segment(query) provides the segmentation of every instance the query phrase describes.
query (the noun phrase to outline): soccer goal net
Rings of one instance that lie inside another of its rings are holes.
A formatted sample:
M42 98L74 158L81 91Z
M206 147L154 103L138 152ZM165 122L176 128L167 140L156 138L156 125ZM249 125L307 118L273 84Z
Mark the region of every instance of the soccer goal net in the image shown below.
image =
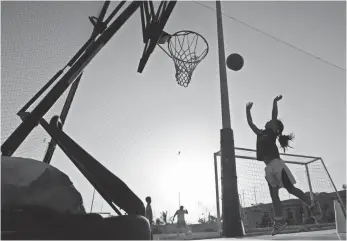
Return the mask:
M238 191L240 203L240 212L246 234L266 232L273 227L273 209L269 191L268 185L265 179L265 164L256 159L256 150L241 148L235 148L238 187ZM334 210L334 200L338 200L345 207L326 167L322 158L299 155L283 154L282 152L281 157L290 169L296 180L295 186L300 189L313 200L317 200L320 203L322 211L322 216L317 228L321 229L324 228L329 229L334 228L335 223ZM315 223L308 209L303 202L282 188L279 193L283 208L283 214L289 225L288 231L297 231L301 229L296 226L304 226ZM214 154L216 182L216 189L217 215L222 221L222 203L221 174L220 151Z

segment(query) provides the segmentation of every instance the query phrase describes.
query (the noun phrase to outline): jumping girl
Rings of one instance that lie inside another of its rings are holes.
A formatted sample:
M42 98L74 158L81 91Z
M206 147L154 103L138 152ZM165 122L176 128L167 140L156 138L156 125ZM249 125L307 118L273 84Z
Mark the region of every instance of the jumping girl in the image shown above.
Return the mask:
M265 130L258 129L253 123L250 110L254 104L251 102L247 103L246 107L247 119L249 126L257 136L257 143L256 148L257 156L257 160L263 161L266 165L265 172L265 177L268 183L274 211L274 223L273 230L271 234L275 235L282 231L287 225L286 221L283 219L281 202L279 196L279 189L283 187L287 189L288 192L303 201L310 209L312 215L316 216L320 216L321 212L320 207L317 201L311 202L310 197L306 196L303 191L293 186L296 182L294 177L289 169L280 157L276 142L277 138L284 152L289 147L289 141L292 141L294 138L293 134L287 135L282 134L284 127L283 123L277 119L278 111L277 102L282 99L281 95L275 98L273 102L272 119L266 123Z

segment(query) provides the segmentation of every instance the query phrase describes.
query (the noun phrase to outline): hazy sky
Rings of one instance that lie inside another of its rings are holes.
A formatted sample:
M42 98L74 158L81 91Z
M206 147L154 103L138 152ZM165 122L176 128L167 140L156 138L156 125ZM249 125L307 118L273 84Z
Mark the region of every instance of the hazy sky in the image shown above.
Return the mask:
M202 6L195 2L178 2L165 30L172 33L184 29L196 31L206 38L211 49L205 60L198 65L188 88L176 85L173 62L157 47L142 74L136 72L143 47L139 11L131 18L89 65L85 71L66 123L64 130L86 150L125 182L143 200L148 195L152 196L155 216L159 217L160 212L166 210L172 215L178 207L178 193L181 192L181 203L189 210L188 221L196 222L201 213L207 210L215 214L215 191L213 161L213 153L219 150L221 119L215 11ZM284 133L294 132L296 138L289 153L322 157L339 190L346 179L346 72L261 33L228 17L223 17L226 54L238 52L245 58L244 68L238 72L228 71L232 128L234 132L236 146L254 149L256 138L247 125L244 107L249 100L254 102L252 113L255 124L262 128L271 115L272 101L276 95L283 94L283 99L279 105L279 117L284 121ZM57 71L63 67L90 36L92 26L87 17L98 13L102 2L1 2L2 41L1 74L1 142L21 123L15 114ZM223 2L223 12L233 17L344 69L346 65L346 8L344 2L246 2ZM238 170L239 181L243 183L239 194L244 196L243 203L247 204L269 200L269 193L261 184L264 180L264 164L251 162ZM57 148L51 164L68 174L83 196L86 209L90 210L93 188L64 154ZM14 155L34 158L42 160L49 138L39 126ZM314 191L332 190L328 182L321 166L317 164L312 169ZM298 181L298 186L308 191L305 178L299 177L303 166L294 166ZM93 212L112 210L97 197ZM63 99L46 116L48 121L53 114L60 114ZM200 2L210 7L215 8L215 2ZM116 6L116 2L112 2L111 7Z

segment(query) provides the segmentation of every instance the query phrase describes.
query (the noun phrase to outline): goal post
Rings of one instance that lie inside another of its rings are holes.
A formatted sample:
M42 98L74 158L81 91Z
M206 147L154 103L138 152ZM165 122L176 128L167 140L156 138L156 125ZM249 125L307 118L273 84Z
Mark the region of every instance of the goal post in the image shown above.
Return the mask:
M265 165L262 161L258 161L256 157L256 150L236 147L235 150L237 176L240 204L239 208L243 225L246 235L255 232L259 233L272 227L273 213L272 204L264 171ZM311 201L317 200L321 204L322 214L322 218L321 222L328 227L335 225L334 206L334 200L339 202L346 218L345 200L342 199L332 179L322 158L311 156L280 153L281 157L291 170L297 182L295 185L310 197ZM279 193L283 208L284 215L290 227L312 223L309 209L298 199L281 188ZM221 152L219 151L214 153L215 184L216 200L216 209L219 232L221 232L224 210L221 202L223 195L221 185L221 167L219 163Z

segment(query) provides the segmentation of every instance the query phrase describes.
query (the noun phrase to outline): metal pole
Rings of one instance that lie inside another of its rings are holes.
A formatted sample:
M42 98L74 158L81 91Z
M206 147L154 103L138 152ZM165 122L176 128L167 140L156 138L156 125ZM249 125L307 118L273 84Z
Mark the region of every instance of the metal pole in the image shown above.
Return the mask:
M288 156L297 157L310 158L315 159L315 158L319 159L319 157L308 156L302 155L289 154L285 153L280 153L281 156ZM246 148L235 147L235 150L240 150L254 152L257 150Z
M311 204L312 203L314 202L314 197L312 187L310 176L308 167L309 166L305 165L306 171L306 173L308 181L310 193ZM310 203L309 203L306 205L310 205Z
M337 195L339 201L342 208L343 213L346 219L346 208L341 198L333 181L325 165L323 160L322 159L321 157L320 159L326 172L327 173L330 180Z
M244 194L244 188L242 191L242 197L243 203L242 201L242 206L245 207L245 203Z
M70 109L80 81L83 74L83 71L76 80L71 86L69 93L67 97L64 105L61 112L60 117L62 124L61 128L63 128L63 126L66 120L67 116L68 113ZM51 140L46 151L46 153L43 160L44 163L50 164L52 158L55 150L56 148L56 144L52 137Z
M222 119L221 142L221 163L223 180L222 178L222 201L223 223L223 236L228 237L235 237L244 236L243 232L240 213L239 210L239 198L238 194L236 170L235 155L233 131L231 128L230 119L229 100L226 68L223 29L221 7L221 2L217 0L216 3L217 31L218 37L219 62L220 78L221 104Z
M220 0L216 1L217 23L218 45L219 57L219 61L220 83L221 100L222 114L222 124L223 128L231 128L230 115L229 100L228 89L227 76L225 60L225 53L224 40L223 27L221 9L221 5Z
M217 219L218 231L220 234L221 228L220 211L219 200L219 191L218 176L217 159L217 155L215 152L214 157L214 161L215 177L216 194L216 199L217 215Z
M178 199L179 203L179 209L181 205L180 198L180 193L178 193L178 197L179 201Z
M12 133L5 141L2 145L1 148L2 155L7 156L11 156L17 149L40 121L40 120L49 110L64 92L76 79L84 69L99 52L112 37L137 10L143 2L137 1L133 1L128 6L118 17L102 34L99 38L88 47L88 49L66 73L52 88L49 92L31 112L31 113Z
M94 201L95 193L95 187L94 189L92 199L91 207L90 212L92 212L93 205Z
M256 159L258 158L249 156L236 155L235 158L242 159L243 159L251 160L260 161ZM305 165L308 163L304 163L292 161L288 161L284 159L283 160L287 165L287 163L290 164Z

